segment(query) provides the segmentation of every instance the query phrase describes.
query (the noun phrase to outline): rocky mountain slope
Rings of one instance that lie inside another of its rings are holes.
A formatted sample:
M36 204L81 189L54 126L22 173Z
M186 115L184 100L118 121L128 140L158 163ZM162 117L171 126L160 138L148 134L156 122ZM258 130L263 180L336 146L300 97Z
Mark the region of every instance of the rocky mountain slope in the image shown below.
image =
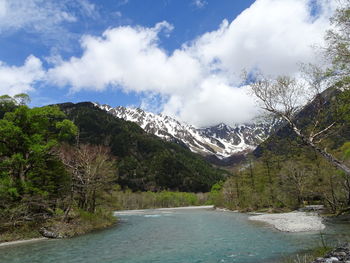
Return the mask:
M201 128L197 128L191 125L179 121L171 117L161 114L154 114L138 108L128 108L120 106L114 108L108 105L104 105L94 104L102 109L119 118L136 123L147 132L155 135L169 141L173 141L185 145L194 152L206 156L210 156L216 159L223 160L234 156L253 151L256 147L270 135L274 129L275 124L265 123L236 125L232 127L222 123L211 127Z

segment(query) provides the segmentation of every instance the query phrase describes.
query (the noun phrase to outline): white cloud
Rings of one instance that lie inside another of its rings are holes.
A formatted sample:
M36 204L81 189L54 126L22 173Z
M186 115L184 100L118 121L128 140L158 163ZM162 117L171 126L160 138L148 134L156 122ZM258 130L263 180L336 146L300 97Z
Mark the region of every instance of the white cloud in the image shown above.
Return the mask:
M158 36L162 30L172 30L171 26L166 22L161 22L152 28L136 27L118 27L106 30L101 37L84 36L81 43L84 52L81 57L75 57L59 63L49 71L49 80L60 86L70 85L72 92L84 89L103 90L111 86L120 87L126 91L133 91L160 94L166 101L163 106L165 112L199 126L211 125L220 122L232 123L250 121L258 111L253 100L245 88L238 88L239 82L238 76L243 69L250 70L258 69L267 74L296 74L299 62L316 63L319 56L315 56L312 45L322 45L325 30L329 25L329 18L334 8L332 0L321 0L317 2L321 8L318 14L311 14L310 2L305 0L259 0L230 23L226 21L215 31L206 33L169 54L160 47Z
M49 71L50 79L56 84L61 86L68 85L72 86L72 91L78 91L82 89L103 90L110 85L117 86L121 86L126 90L141 92L147 91L168 94L174 92L179 92L179 89L185 89L196 84L201 70L200 65L197 61L184 51L180 50L175 51L171 56L168 56L165 51L158 47L158 33L162 30L171 30L172 26L166 22L162 22L157 24L154 28L144 28L140 27L134 28L128 26L111 29L104 32L102 37L85 36L82 40L82 46L84 49L84 55L80 58L73 57L69 60L61 63Z
M67 50L70 45L69 41L77 38L77 36L66 28L66 25L77 22L82 17L88 17L95 18L99 15L94 4L90 3L89 0L4 0L0 0L0 35L11 34L22 30L30 34L34 34L35 38L39 38L39 41L52 48L60 47Z
M95 5L89 2L89 0L77 0L78 9L79 7L82 10L83 14L89 17L96 17L98 16L98 12Z
M13 95L21 93L25 93L33 90L33 85L44 78L45 73L42 67L42 64L40 60L34 56L30 55L25 61L24 65L18 67L14 66L9 66L4 63L0 61L0 94L2 95L4 94Z
M44 31L52 28L63 22L76 22L76 17L68 12L64 7L64 5L56 4L52 1L38 0L0 0L0 31L2 32L8 30L16 30L24 28L29 29L35 31Z
M267 74L288 74L296 72L299 69L297 63L303 61L316 63L317 59L311 46L317 44L322 44L325 30L328 26L330 13L325 7L319 17L312 17L310 14L310 8L307 0L258 0L248 9L247 9L230 24L226 21L223 22L219 30L205 34L190 44L189 48L196 56L200 60L204 63L213 67L233 73L239 72L244 68L248 70L258 68ZM322 3L326 6L327 0L323 0Z
M241 88L233 88L223 79L214 76L204 79L196 90L196 92L192 92L190 96L181 96L175 95L171 96L170 100L165 104L163 112L169 115L176 115L181 119L191 124L198 126L206 126L220 123L221 122L228 124L243 123L254 119L258 112L258 108L254 106L254 98L251 96L250 91L247 87Z

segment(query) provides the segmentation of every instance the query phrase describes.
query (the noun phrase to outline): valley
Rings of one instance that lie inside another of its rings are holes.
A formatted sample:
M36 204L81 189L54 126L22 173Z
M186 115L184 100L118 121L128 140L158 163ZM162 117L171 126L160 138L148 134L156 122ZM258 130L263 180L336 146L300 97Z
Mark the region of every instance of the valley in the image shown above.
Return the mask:
M350 262L350 0L270 0L222 1L200 0L183 1L165 0L144 1L124 0L113 1L101 0L0 0L0 40L2 47L0 54L0 263L61 263L154 263L213 263L217 262L246 263L319 263Z

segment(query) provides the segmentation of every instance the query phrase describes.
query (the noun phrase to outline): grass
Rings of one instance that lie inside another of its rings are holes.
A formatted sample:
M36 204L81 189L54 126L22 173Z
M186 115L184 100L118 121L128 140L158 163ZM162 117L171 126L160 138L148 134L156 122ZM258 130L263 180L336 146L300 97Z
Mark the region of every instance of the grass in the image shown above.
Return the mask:
M62 216L56 216L51 218L44 222L32 222L22 223L21 225L9 226L4 229L0 230L0 243L5 242L29 239L35 238L42 237L38 230L43 227L58 234L63 237L71 237L88 233L97 230L106 228L115 225L118 219L109 211L100 209L95 213L91 213L76 209L73 210L68 222L62 222Z
M295 255L291 257L286 258L283 262L284 263L309 263L313 261L317 258L319 257L323 257L333 249L333 247L330 247L326 242L322 233L321 231L320 234L320 243L321 245L313 249L300 254Z
M37 238L42 237L38 231L37 232L38 227L38 223L28 223L19 226L15 226L6 228L7 229L1 232L0 233L0 243L4 242L15 241L19 240Z
M91 213L81 210L76 209L70 218L68 222L64 222L61 220L52 220L51 222L47 222L46 226L49 230L59 234L60 236L65 237L71 237L85 234L93 231L103 229L115 225L117 222L117 218L109 211L100 209L94 213Z
M314 249L313 250L290 257L284 260L283 263L309 263L313 261L317 258L320 257L324 257L327 253L331 251L333 249L330 247L325 247L321 246Z

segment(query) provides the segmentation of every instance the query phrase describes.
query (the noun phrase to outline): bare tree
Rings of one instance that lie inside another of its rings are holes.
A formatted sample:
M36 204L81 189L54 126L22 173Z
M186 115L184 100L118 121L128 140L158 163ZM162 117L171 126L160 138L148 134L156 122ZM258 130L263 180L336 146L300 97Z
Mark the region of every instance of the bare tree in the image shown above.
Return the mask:
M307 169L301 165L295 162L288 161L284 165L281 171L280 170L280 175L282 179L285 183L285 187L289 189L286 190L294 195L292 196L296 196L298 205L300 206L303 203L304 199L305 191L307 188L307 179L310 175L309 169Z
M76 198L79 208L95 213L96 205L96 200L99 192L110 186L115 174L115 162L111 156L109 148L103 146L87 145L81 145L74 147L68 145L64 145L59 149L58 154L60 158L70 172L72 177L71 192L71 202ZM70 204L68 208L68 214L71 206Z
M337 0L338 6L339 7L336 11L334 15L331 19L331 22L333 26L332 29L328 30L325 37L327 44L325 48L325 53L328 59L332 62L333 66L330 73L335 75L341 80L348 79L345 84L345 88L349 88L350 62L350 0Z
M222 192L225 203L229 203L228 204L233 206L234 207L239 207L240 191L238 184L238 182L237 178L230 177L225 181Z
M324 135L328 133L336 123L334 122L326 126L322 126L324 117L321 113L325 105L324 99L321 93L322 85L322 79L319 78L317 74L311 75L310 80L304 79L300 81L295 78L287 76L280 76L276 78L269 78L260 74L257 78L257 80L251 83L250 86L254 94L261 103L262 109L279 118L284 120L291 128L298 137L307 145L311 147L332 164L350 176L350 168L343 162L332 155L318 145ZM308 129L302 129L298 123L296 117L306 103L313 103L315 108L315 113Z
M260 75L257 76L257 81L251 84L253 92L262 104L262 108L273 115L286 121L295 133L303 142L311 147L319 153L332 164L350 176L350 168L344 163L322 149L318 144L322 138L335 126L335 122L325 125L323 124L325 118L322 114L325 104L321 91L330 86L334 85L342 91L349 89L350 80L349 76L350 70L350 0L337 0L338 4L338 8L331 20L333 27L325 34L326 45L324 49L326 58L331 62L332 67L325 72L315 66L304 67L301 71L305 73L302 80L286 76L281 76L273 79ZM305 104L312 102L315 109L312 116L314 121L308 125L309 129L302 129L296 120L296 116Z

